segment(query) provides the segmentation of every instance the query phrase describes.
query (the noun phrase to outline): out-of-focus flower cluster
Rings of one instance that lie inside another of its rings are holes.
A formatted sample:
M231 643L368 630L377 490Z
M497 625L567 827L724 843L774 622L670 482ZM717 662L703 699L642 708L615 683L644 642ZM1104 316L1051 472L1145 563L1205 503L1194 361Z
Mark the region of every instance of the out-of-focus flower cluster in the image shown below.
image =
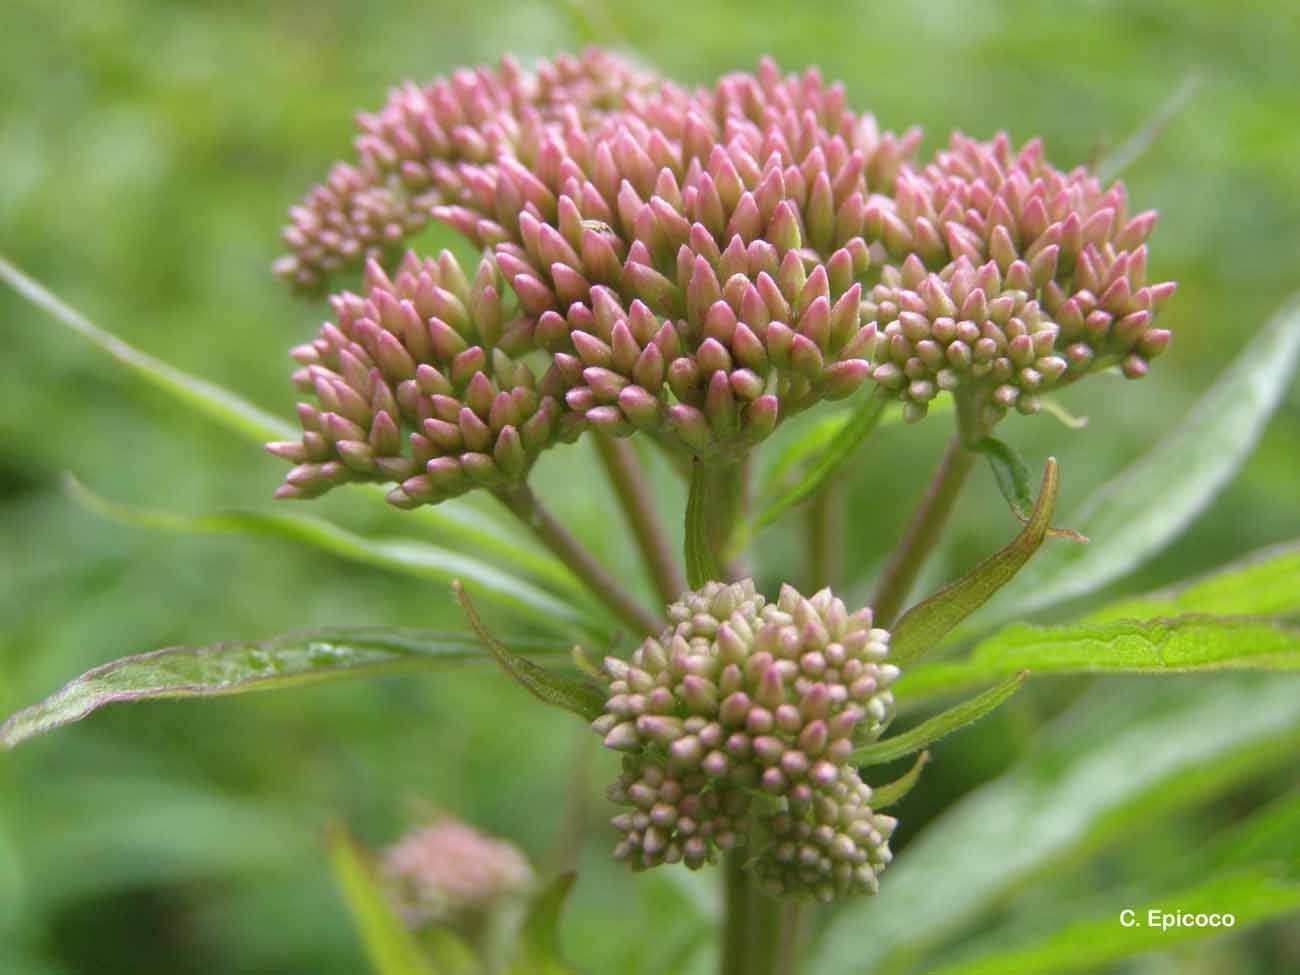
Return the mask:
M669 607L670 626L658 639L648 638L628 661L610 657L603 663L609 692L605 713L592 724L607 746L625 753L623 773L610 791L610 799L630 808L612 821L622 836L614 855L640 869L681 861L694 869L747 842L760 824L769 842L750 857L757 876L769 892L829 899L876 890L878 872L889 862L888 840L896 821L871 809L871 793L849 761L854 744L880 735L892 713L891 685L899 671L887 661L889 632L873 627L870 608L851 613L828 589L807 598L785 585L776 603L767 603L750 580L729 585L711 582Z
M304 441L273 448L297 463L280 494L303 498L354 477L394 481L399 505L434 502L476 485L500 485L522 477L540 449L591 428L622 436L638 430L705 461L740 457L784 419L821 401L849 396L869 378L916 420L943 390L964 396L990 424L1012 407L1034 413L1043 392L1111 363L1138 377L1170 338L1151 321L1174 287L1145 281L1146 241L1155 215L1129 216L1122 185L1104 189L1082 169L1063 174L1046 162L1036 141L1015 152L1004 135L984 144L958 135L926 165L913 160L920 132L896 136L849 109L842 85L825 83L815 70L784 76L770 60L695 92L636 69L606 52L591 51L524 71L510 61L395 90L379 113L360 115L356 164L342 164L293 211L278 272L301 288L319 288L335 272L367 264L366 295L334 298L336 321L300 351L300 384L320 405L303 408ZM397 258L408 237L431 217L460 231L485 254L471 283L450 256Z
M404 922L414 928L433 923L457 923L467 917L490 909L503 899L526 892L534 882L533 870L521 852L509 842L492 838L466 824L447 816L433 823L410 832L381 853L380 870Z

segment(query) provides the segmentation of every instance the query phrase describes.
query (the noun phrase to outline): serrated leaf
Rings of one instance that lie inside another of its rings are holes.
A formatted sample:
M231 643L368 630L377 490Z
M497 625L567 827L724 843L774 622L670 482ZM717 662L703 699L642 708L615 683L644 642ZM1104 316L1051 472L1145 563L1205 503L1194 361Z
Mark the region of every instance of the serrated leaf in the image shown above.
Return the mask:
M415 577L444 582L460 577L473 582L493 601L525 615L547 629L593 627L590 615L526 580L467 555L428 544L401 539L373 539L360 536L320 517L289 512L223 511L194 515L125 505L103 498L69 475L64 482L69 496L90 510L112 520L182 533L230 534L277 538L325 551L340 558Z
M474 635L377 627L332 627L292 633L262 641L227 641L205 646L177 646L121 658L88 671L43 701L10 717L0 728L0 745L10 748L27 739L81 719L108 704L131 701L218 696L288 688L334 680L351 679L450 666L486 658ZM533 652L557 652L555 644L528 643Z
M1164 674L1222 670L1300 671L1300 629L1265 620L1189 615L1141 621L1127 620L1047 626L1013 624L978 644L966 660L928 664L904 673L896 685L897 695L910 701L925 696L969 688L1026 668L1037 674L1129 673L1134 674Z
M885 409L886 400L870 392L852 411L842 429L813 456L798 482L786 490L764 508L747 529L746 537L751 537L775 522L789 510L811 497L825 486L829 480L873 430Z
M877 810L888 808L900 802L914 787L930 757L929 751L921 751L918 755L909 771L895 781L878 786L872 787L871 806Z
M330 857L336 880L345 900L374 975L436 975L434 968L424 955L413 936L405 927L384 894L366 857L344 830L337 828L331 831L329 838Z
M1300 884L1266 871L1252 870L1220 876L1192 888L1171 892L1140 905L1124 899L1116 902L1112 911L1072 923L1036 943L1012 948L935 970L933 975L1060 975L1091 970L1101 965L1143 953L1172 950L1175 946L1224 933L1225 927L1175 926L1167 922L1149 923L1150 911L1161 917L1180 913L1216 915L1233 914L1233 932L1300 909ZM1127 908L1134 912L1132 927L1120 923L1120 913Z
M895 626L891 641L891 661L901 665L912 661L937 644L959 623L980 607L1013 578L1040 547L1047 533L1059 488L1059 470L1054 458L1049 457L1034 510L1019 534L1010 543L955 582L944 587L909 610Z
M712 481L705 465L697 460L693 465L685 515L684 536L684 553L688 584L693 589L697 589L709 581L720 579L721 575L711 544L707 515L708 505L707 495L712 487Z
M1201 801L1286 758L1300 740L1300 682L1241 675L1209 682L1148 685L1142 688L1110 682L1095 689L1041 735L1030 753L1003 776L966 796L925 829L883 875L879 897L846 905L832 920L808 970L824 975L858 975L912 958L1057 865L1081 857L1194 801ZM935 877L943 877L943 897L935 896Z
M1300 614L1300 542L1294 541L1254 552L1242 559L1220 567L1200 578L1186 581L1165 590L1113 603L1088 614L1082 622L1099 623L1122 619L1138 619L1196 613L1243 616L1288 616Z
M507 969L507 975L578 975L578 970L565 959L559 950L558 931L563 905L576 879L574 873L565 873L555 878L536 898L530 906L521 929L517 953Z
M851 762L863 766L883 764L916 752L946 736L978 720L997 708L1018 691L1030 672L1023 670L1011 678L970 699L948 709L907 731L856 749L852 752Z
M590 722L604 711L605 695L594 685L552 672L513 652L487 630L461 583L453 580L453 590L471 627L484 645L504 671L543 703L570 711Z
M1093 540L1089 547L1063 546L1045 554L991 605L985 617L990 623L1002 622L1087 594L1128 573L1169 543L1213 498L1245 461L1289 384L1300 347L1300 297L1294 297L1261 330L1179 424L1142 457L1092 495L1067 522Z
M0 278L26 300L119 362L135 375L191 409L254 443L260 449L265 442L297 438L295 426L265 411L230 390L179 369L140 350L92 321L0 256ZM426 524L439 533L477 546L512 565L516 565L568 591L581 593L581 585L556 558L509 535L498 524L464 501L453 499L436 507L422 506L409 513L407 518ZM378 484L349 486L382 503L385 492Z

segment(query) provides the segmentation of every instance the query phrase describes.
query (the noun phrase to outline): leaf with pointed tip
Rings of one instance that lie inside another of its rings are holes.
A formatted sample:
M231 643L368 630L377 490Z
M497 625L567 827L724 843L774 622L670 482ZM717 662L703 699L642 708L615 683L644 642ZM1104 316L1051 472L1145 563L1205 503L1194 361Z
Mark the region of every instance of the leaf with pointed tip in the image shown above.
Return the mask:
M707 494L712 487L712 480L705 465L697 460L693 465L685 516L684 537L685 557L688 585L693 589L698 589L708 581L720 579L721 575L712 547L707 516L708 504Z
M412 935L403 924L385 895L365 854L341 827L336 827L329 833L328 842L331 862L336 880L375 975L435 975L435 970Z
M265 411L223 387L179 369L136 348L91 320L0 256L0 279L28 302L114 358L135 375L199 413L262 447L263 443L297 438L295 426ZM436 507L418 507L408 517L423 521L442 534L478 546L509 564L516 565L568 591L580 594L582 586L556 558L508 534L500 525L465 502L455 498ZM386 491L377 484L354 485L374 500L382 501Z
M832 918L807 968L822 975L860 975L863 971L895 970L903 959L914 961L926 950L1061 864L1076 861L1181 809L1228 791L1244 779L1287 760L1300 742L1300 698L1294 682L1256 675L1232 675L1205 682L1135 686L1106 681L1040 734L1033 749L1006 774L961 799L923 831L882 877L880 894L869 901L848 903ZM944 877L944 897L934 896L935 877Z
M895 626L891 642L891 661L901 664L914 660L934 646L958 624L981 606L1014 577L1041 545L1047 533L1059 487L1059 470L1054 458L1048 458L1036 505L1020 533L1006 546L962 577L911 608Z
M1021 455L1005 441L989 436L969 445L968 449L982 454L987 458L999 490L1014 514L1023 522L1027 521L1033 505L1032 488L1028 466Z
M603 713L605 695L594 685L552 672L513 652L487 630L460 581L455 579L451 585L470 626L504 671L543 703L570 711L590 722Z
M558 932L561 910L577 876L572 872L558 875L537 897L530 905L521 930L517 952L505 975L577 975L577 970L559 953Z
M913 753L978 720L997 708L1019 689L1029 674L1029 670L1022 670L1014 676L978 695L938 714L907 731L858 748L852 752L851 761L859 766L883 764Z
M991 625L1020 617L1096 590L1131 571L1170 542L1209 503L1245 461L1289 384L1300 347L1300 298L1294 296L1251 341L1181 422L1149 451L1087 500L1067 522L1093 539L1091 545L1054 547L997 597L980 620Z
M65 489L73 499L90 510L112 520L183 533L234 534L283 539L325 551L340 558L412 576L444 582L459 577L475 582L492 600L529 617L550 630L561 628L589 629L594 625L587 613L527 581L470 556L424 543L398 539L370 539L355 534L333 523L311 515L287 512L223 511L194 515L123 505L98 496L69 474L64 481Z
M0 728L0 746L11 748L25 740L79 720L108 704L131 701L218 696L281 689L323 682L448 667L487 659L473 634L372 627L336 627L308 630L259 641L227 641L204 646L177 646L121 658L88 671L45 700L12 716ZM558 653L556 645L529 640L532 652Z
M1223 927L1148 923L1149 912L1159 918L1181 914L1221 915L1226 912L1232 914L1234 932L1300 909L1300 883L1271 870L1255 869L1219 875L1195 886L1165 894L1139 906L1133 903L1132 894L1124 893L1115 899L1113 909L1068 924L1034 943L1006 948L962 962L929 970L935 975L1059 975L1064 972L1086 971L1139 954L1172 950L1191 941L1222 934ZM1117 920L1124 909L1132 909L1136 923L1128 927Z
M1300 671L1300 629L1264 619L1187 615L1139 621L1124 619L1101 623L1077 623L1054 626L1012 624L978 644L967 659L926 664L902 675L895 688L900 698L911 701L927 696L961 690L1028 668L1038 674L1129 673L1136 674L1161 674L1224 670Z
M918 780L923 769L930 759L930 752L922 750L918 755L909 771L895 781L872 788L871 804L872 808L878 810L887 808L900 802L912 789Z
M826 485L833 474L837 471L874 429L884 410L887 401L870 391L853 410L844 426L831 438L811 460L799 481L783 492L763 509L746 531L746 537L751 537L776 521L792 508L807 500Z

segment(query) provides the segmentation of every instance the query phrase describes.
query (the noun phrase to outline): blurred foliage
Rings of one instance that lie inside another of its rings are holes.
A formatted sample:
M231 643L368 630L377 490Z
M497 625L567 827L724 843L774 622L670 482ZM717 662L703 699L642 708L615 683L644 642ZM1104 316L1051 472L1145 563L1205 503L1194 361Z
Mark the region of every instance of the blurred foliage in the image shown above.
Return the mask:
M1009 420L1001 432L1037 467L1050 451L1061 461L1066 512L1163 433L1300 281L1300 101L1295 82L1300 26L1289 1L1097 0L1086 4L937 0L863 4L507 2L202 4L151 0L6 0L0 25L0 250L139 347L286 413L292 402L285 349L309 334L326 310L294 301L268 274L283 210L349 146L352 111L379 104L388 85L513 52L524 61L594 42L610 44L679 79L700 84L769 52L790 69L816 62L891 128L923 123L928 152L956 125L977 136L1043 134L1053 160L1073 165L1120 143L1192 74L1203 82L1193 100L1125 176L1134 203L1163 211L1152 246L1153 273L1182 283L1166 316L1177 341L1145 383L1086 383L1061 398L1092 424L1074 432L1048 418ZM324 829L339 819L372 844L395 837L409 796L427 800L520 843L545 870L577 863L580 877L566 914L565 953L590 973L692 972L709 956L689 918L714 910L707 882L670 872L634 878L608 860L601 783L612 764L567 717L543 709L494 673L468 671L228 700L124 707L0 757L0 971L17 974L360 972L364 959L330 880ZM107 497L192 511L224 506L266 507L282 466L204 421L185 415L5 292L0 309L0 712L14 711L96 663L162 645L260 637L312 625L385 623L439 628L455 621L445 589L263 540L180 536L100 521L59 493L59 472L69 469ZM1293 389L1243 473L1173 546L1103 596L1161 586L1300 531L1300 398ZM881 427L847 486L845 595L862 598L941 446L946 422ZM1294 760L1201 809L1114 845L1112 854L1052 879L1034 907L1086 917L1099 889L1137 887L1273 797L1298 772ZM949 801L1009 765L1080 685L1032 684L1000 713L940 745L918 788L899 806L901 846ZM537 471L542 495L605 557L639 580L625 535L602 526L617 516L584 446L552 454ZM1273 972L1300 968L1295 930L1276 924L1177 957L1129 963L1122 972ZM929 581L949 579L1016 531L987 471L978 473ZM336 498L318 504L358 530L410 531L401 514ZM795 560L789 528L764 536L759 571L769 585ZM655 481L670 510L681 511L682 488L657 466ZM1033 928L1033 913L998 918L1008 930ZM580 490L571 471L592 470Z

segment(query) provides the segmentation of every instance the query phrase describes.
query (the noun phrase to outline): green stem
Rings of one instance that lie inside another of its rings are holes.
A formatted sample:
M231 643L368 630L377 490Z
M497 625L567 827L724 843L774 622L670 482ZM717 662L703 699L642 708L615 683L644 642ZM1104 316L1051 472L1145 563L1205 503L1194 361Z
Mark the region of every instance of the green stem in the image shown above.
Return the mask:
M719 975L751 975L751 928L754 892L744 864L744 854L743 850L729 850L724 856L723 875L724 910L720 965L718 969Z
M636 602L605 570L592 554L577 538L555 519L525 483L494 490L494 495L553 552L586 586L590 592L639 637L660 632L663 621Z
M942 458L900 541L893 551L880 578L873 602L876 626L890 627L903 608L918 574L932 550L954 506L963 484L977 456L963 447L961 434L954 433L950 438Z
M646 479L645 472L633 449L626 441L598 434L595 438L598 451L661 602L666 605L679 598L687 586L659 518Z
M799 901L792 900L782 903L781 909L773 975L798 975L801 968L801 947L803 906Z
M810 499L804 510L804 537L806 564L805 569L810 593L831 585L836 568L836 540L838 532L838 492L835 483L828 483Z

